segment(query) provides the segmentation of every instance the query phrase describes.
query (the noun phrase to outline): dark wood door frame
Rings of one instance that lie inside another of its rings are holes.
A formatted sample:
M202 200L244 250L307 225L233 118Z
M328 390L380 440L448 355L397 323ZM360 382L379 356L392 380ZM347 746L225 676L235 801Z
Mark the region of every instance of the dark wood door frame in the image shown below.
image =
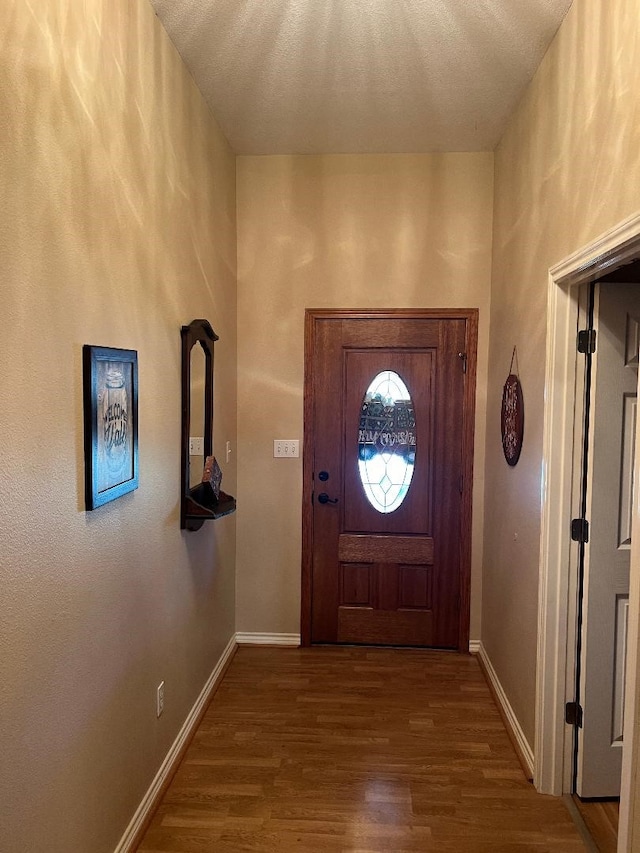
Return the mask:
M460 541L460 608L459 651L467 652L469 645L471 550L471 535L476 376L477 359L478 309L375 309L371 310L343 309L306 309L305 316L303 480L301 594L301 646L311 646L312 571L313 549L313 518L312 514L314 427L313 413L315 404L312 356L315 340L316 321L330 319L464 319L466 323L466 372L463 433L463 458L464 462Z

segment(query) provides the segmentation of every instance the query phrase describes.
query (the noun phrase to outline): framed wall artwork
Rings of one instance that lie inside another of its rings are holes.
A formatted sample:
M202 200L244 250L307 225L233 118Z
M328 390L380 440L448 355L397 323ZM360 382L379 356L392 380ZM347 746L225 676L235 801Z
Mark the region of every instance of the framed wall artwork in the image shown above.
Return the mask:
M87 510L92 510L137 488L139 479L138 462L138 388L137 351L84 345L83 356L84 447L85 451L85 501Z

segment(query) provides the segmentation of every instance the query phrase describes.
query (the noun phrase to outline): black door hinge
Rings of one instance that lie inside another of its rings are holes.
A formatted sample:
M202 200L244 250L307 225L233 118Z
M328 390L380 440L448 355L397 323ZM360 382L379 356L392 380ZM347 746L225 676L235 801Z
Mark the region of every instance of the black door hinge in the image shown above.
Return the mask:
M593 354L596 350L596 330L592 329L586 329L578 332L577 343L577 348L579 353L588 354Z
M576 702L568 702L565 707L565 722L570 725L575 725L581 728L583 723L583 710L580 704Z
M571 521L571 537L574 542L587 543L589 540L589 524L587 520L582 518L576 518Z

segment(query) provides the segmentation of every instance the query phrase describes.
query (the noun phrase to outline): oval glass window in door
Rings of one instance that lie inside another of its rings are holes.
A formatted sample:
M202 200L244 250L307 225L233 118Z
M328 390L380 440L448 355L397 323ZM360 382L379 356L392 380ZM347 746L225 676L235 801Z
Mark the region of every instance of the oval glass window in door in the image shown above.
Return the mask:
M414 406L407 385L395 371L385 370L376 375L365 392L361 410L358 441L358 458L359 474L365 494L371 505L380 513L390 513L396 510L404 501L411 483L415 464L416 438Z

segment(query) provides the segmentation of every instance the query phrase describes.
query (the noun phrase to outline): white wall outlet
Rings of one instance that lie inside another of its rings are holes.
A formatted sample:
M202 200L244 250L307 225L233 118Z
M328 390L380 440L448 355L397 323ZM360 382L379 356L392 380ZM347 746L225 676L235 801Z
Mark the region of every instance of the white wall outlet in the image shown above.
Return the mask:
M299 440L284 440L274 440L274 458L279 458L284 457L291 458L295 458L299 457Z
M159 718L163 712L164 708L164 680L157 686L156 709L157 717Z
M189 455L204 455L204 437L190 437L189 442Z

